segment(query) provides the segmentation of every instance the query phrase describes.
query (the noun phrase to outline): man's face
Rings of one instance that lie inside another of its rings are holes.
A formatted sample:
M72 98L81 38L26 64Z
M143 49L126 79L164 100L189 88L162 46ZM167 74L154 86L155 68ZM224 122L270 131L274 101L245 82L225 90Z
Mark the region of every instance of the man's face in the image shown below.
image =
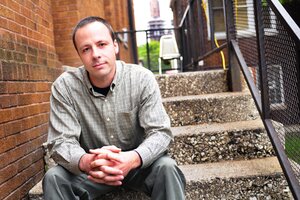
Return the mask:
M106 80L112 81L115 73L116 63L116 55L119 50L117 42L112 40L112 38L108 29L106 26L99 22L93 22L88 24L77 30L75 37L75 40L79 55L86 69L89 73L90 80L95 86L102 87L101 83Z

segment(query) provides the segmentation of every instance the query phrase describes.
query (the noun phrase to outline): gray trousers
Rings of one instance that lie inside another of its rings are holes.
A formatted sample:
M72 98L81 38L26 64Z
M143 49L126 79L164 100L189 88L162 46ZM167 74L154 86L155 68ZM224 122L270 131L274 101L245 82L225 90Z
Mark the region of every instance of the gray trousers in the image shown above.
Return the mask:
M146 194L151 197L152 200L181 200L185 199L184 193L186 181L184 176L174 160L167 156L163 156L155 161L152 165L146 168L133 170L124 178L122 187L144 192ZM47 200L82 200L101 199L101 195L103 195L119 188L119 187L95 183L88 180L86 174L76 175L72 174L64 168L58 165L48 170L44 177L43 183L44 199Z

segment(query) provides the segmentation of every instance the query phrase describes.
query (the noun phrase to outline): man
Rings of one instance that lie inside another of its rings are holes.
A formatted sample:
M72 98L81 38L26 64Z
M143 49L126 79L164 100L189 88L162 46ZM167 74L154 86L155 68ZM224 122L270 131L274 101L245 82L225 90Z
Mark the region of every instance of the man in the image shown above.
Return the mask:
M158 85L152 73L146 69L137 65L126 64L120 61L116 61L116 54L120 51L112 28L104 19L97 17L87 17L79 22L73 32L73 43L84 66L77 69L63 73L53 84L52 88L49 130L47 146L51 156L59 165L48 170L44 177L43 186L45 200L73 199L94 199L114 190L120 186L144 192L154 200L169 200L184 199L185 178L173 159L166 155L168 146L172 139L172 134L170 130L170 122L162 104Z

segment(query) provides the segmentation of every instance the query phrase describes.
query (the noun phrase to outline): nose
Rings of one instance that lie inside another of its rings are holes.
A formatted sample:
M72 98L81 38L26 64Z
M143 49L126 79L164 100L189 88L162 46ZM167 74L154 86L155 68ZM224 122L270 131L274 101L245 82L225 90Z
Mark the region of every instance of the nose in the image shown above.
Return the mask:
M96 59L101 58L101 50L99 48L93 47L93 58Z

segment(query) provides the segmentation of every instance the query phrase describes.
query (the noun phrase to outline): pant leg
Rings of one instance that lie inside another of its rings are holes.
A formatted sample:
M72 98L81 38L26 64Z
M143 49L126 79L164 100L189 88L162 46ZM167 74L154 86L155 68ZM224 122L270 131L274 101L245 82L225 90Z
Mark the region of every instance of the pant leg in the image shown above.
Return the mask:
M85 174L78 175L74 175L64 168L58 165L53 167L47 171L44 177L43 182L43 187L44 199L47 200L88 200L93 199L109 192L117 188L117 187L94 183L88 180Z
M163 156L157 160L150 166L144 169L139 169L131 172L125 180L124 185L129 188L145 192L147 195L151 196L152 200L185 200L185 189L186 181L184 176L174 160L168 156Z

